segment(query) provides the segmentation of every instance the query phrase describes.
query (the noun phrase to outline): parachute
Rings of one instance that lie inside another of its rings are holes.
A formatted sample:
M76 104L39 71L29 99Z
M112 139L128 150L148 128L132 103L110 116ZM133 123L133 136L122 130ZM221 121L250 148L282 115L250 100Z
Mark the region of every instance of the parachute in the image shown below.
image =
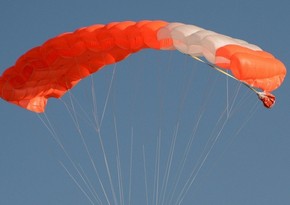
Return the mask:
M225 69L229 69L232 73L234 77L252 89L257 88L264 92L256 92L266 107L271 107L275 101L275 97L270 92L278 88L284 80L286 73L286 69L283 63L277 59L271 54L263 50L259 47L242 40L233 38L192 25L188 25L180 23L170 23L163 21L153 21L145 20L138 22L129 21L121 22L115 22L105 25L99 24L81 28L73 32L61 34L30 50L20 57L13 66L5 70L0 79L0 97L9 102L17 105L31 111L39 113L44 112L49 97L59 98L63 96L68 90L72 88L82 79L99 70L106 65L113 64L124 59L130 55L143 49L149 48L159 50L176 50L196 58L202 56L207 60L210 65Z

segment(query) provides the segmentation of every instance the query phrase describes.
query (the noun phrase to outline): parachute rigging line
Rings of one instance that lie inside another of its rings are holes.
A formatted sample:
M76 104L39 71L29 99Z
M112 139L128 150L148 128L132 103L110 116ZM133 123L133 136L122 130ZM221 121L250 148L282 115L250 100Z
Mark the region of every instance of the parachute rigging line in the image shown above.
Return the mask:
M207 65L221 73L243 84L244 85L256 94L257 94L258 97L262 102L265 107L270 109L271 108L274 106L276 98L273 94L263 91L259 91L252 86L236 78L232 75L230 73L226 72L220 68L212 64L207 62L196 56L192 56L192 58Z

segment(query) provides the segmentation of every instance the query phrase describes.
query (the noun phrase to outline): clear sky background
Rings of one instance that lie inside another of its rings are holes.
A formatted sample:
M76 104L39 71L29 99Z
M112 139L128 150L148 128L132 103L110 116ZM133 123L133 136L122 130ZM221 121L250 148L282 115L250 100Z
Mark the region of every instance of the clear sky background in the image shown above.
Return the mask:
M154 181L156 137L161 129L160 179L159 190L162 185L162 181L171 140L175 127L179 122L179 128L172 166L164 198L169 199L180 161L188 139L202 111L201 105L207 105L185 166L185 173L181 174L181 181L191 172L199 157L207 141L213 132L218 139L208 157L198 173L182 204L223 205L274 205L290 205L290 103L289 78L285 79L283 86L275 92L277 99L276 106L271 110L264 109L256 97L244 88L236 92L236 84L229 79L229 93L230 99L237 93L238 98L234 105L233 115L226 124L222 133L218 135L219 131L223 126L223 121L216 123L227 102L226 97L226 78L204 65L175 52L144 51L117 65L114 77L112 89L101 130L107 154L117 201L119 201L119 193L116 166L115 128L112 117L115 112L120 144L120 151L125 204L129 203L130 134L133 126L134 135L131 204L146 204L146 191L144 183L144 164L142 146L144 145L149 198L149 204L162 204L152 202L156 197L153 193L156 188ZM289 67L290 5L288 1L252 0L222 0L218 1L198 0L149 0L145 1L89 0L1 0L0 5L0 72L12 65L19 56L29 49L58 34L93 24L127 20L157 19L192 24L251 42L272 53ZM79 178L69 160L54 140L37 115L1 100L0 105L1 114L0 119L0 205L30 205L37 204L46 205L71 204L98 204L88 192L90 200L77 186L61 164L75 177ZM95 174L74 126L62 101L50 100L47 115L77 166L84 170L97 193L102 193ZM100 146L94 144L98 139L97 134L89 130L85 121L82 125L89 147L92 152L106 190L110 190L110 184L106 176L106 167L98 159L102 154ZM99 118L107 95L114 65L96 74L94 81L99 108ZM92 100L87 100L91 88L88 80L72 91L72 96L78 98L89 113ZM115 204L112 192L107 191L110 204ZM99 194L103 204L107 204L103 194ZM176 190L181 190L183 185L178 185ZM173 202L179 194L173 194ZM161 191L156 195L163 197ZM68 103L70 95L65 98Z

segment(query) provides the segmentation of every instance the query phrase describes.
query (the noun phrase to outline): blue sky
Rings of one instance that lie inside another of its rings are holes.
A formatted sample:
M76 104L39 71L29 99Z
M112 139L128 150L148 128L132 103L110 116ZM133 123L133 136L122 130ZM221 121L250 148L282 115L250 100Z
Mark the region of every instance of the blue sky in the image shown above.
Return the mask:
M185 173L181 175L181 180L191 172L207 141L212 131L218 139L208 157L198 173L182 204L233 204L237 205L248 204L276 204L285 205L290 203L290 143L289 112L290 96L288 91L289 81L287 77L281 88L274 92L278 101L272 110L265 110L253 94L243 87L236 91L237 84L229 80L229 97L238 96L232 114L220 135L218 134L223 122L216 124L226 104L226 78L204 65L175 52L144 51L129 58L115 67L110 66L95 75L94 82L100 118L113 74L113 84L101 129L117 201L119 197L116 163L115 131L114 120L112 116L116 115L124 191L124 201L128 202L131 132L134 135L131 204L146 204L146 191L144 183L144 156L147 174L149 204L156 199L154 195L155 184L154 180L157 139L161 129L160 179L163 177L171 141L175 128L179 126L176 145L165 198L169 199L173 181L189 137L202 111L201 106L206 104L206 110L203 115L185 167ZM260 1L222 0L218 1L184 0L180 1L164 0L131 1L67 0L18 0L10 1L0 1L0 46L1 72L14 63L19 56L29 49L58 34L93 24L127 20L157 19L192 24L251 42L272 53L289 67L289 39L290 31L287 21L290 17L288 1ZM1 130L0 157L0 204L43 204L93 204L81 191L66 171L78 178L72 165L36 114L19 108L1 100L0 126ZM97 191L101 193L96 176L74 125L63 103L57 100L50 100L46 114L52 123L64 145L77 165L82 167ZM97 161L102 154L100 145L94 144L98 139L98 135L88 128L87 121L80 122L90 149L92 152L105 187L110 191L110 184L106 177L106 168ZM78 99L87 111L91 113L90 80L89 78L63 99L69 107L70 97ZM110 203L114 204L113 194L108 190ZM106 204L104 196L100 194L101 201ZM181 190L182 186L178 185L177 189ZM175 199L179 195L172 195Z

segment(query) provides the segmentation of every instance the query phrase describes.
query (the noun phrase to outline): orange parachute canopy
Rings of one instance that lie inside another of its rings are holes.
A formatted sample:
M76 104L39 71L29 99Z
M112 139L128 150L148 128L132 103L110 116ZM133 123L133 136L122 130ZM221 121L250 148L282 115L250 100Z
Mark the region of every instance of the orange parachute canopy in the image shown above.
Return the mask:
M10 102L32 111L37 112L44 112L48 97L61 98L67 91L77 84L80 80L102 68L103 66L115 63L122 60L131 54L145 48L168 50L176 49L183 53L196 57L203 56L212 64L225 69L230 69L233 75L238 79L248 85L259 88L267 93L279 87L283 81L286 74L286 69L282 62L269 53L254 45L242 40L233 38L220 34L192 25L188 25L180 23L170 23L163 21L146 21L134 22L130 21L122 22L115 22L105 25L99 24L82 28L70 33L65 33L46 41L43 45L33 48L20 57L13 66L5 70L0 79L0 97Z

